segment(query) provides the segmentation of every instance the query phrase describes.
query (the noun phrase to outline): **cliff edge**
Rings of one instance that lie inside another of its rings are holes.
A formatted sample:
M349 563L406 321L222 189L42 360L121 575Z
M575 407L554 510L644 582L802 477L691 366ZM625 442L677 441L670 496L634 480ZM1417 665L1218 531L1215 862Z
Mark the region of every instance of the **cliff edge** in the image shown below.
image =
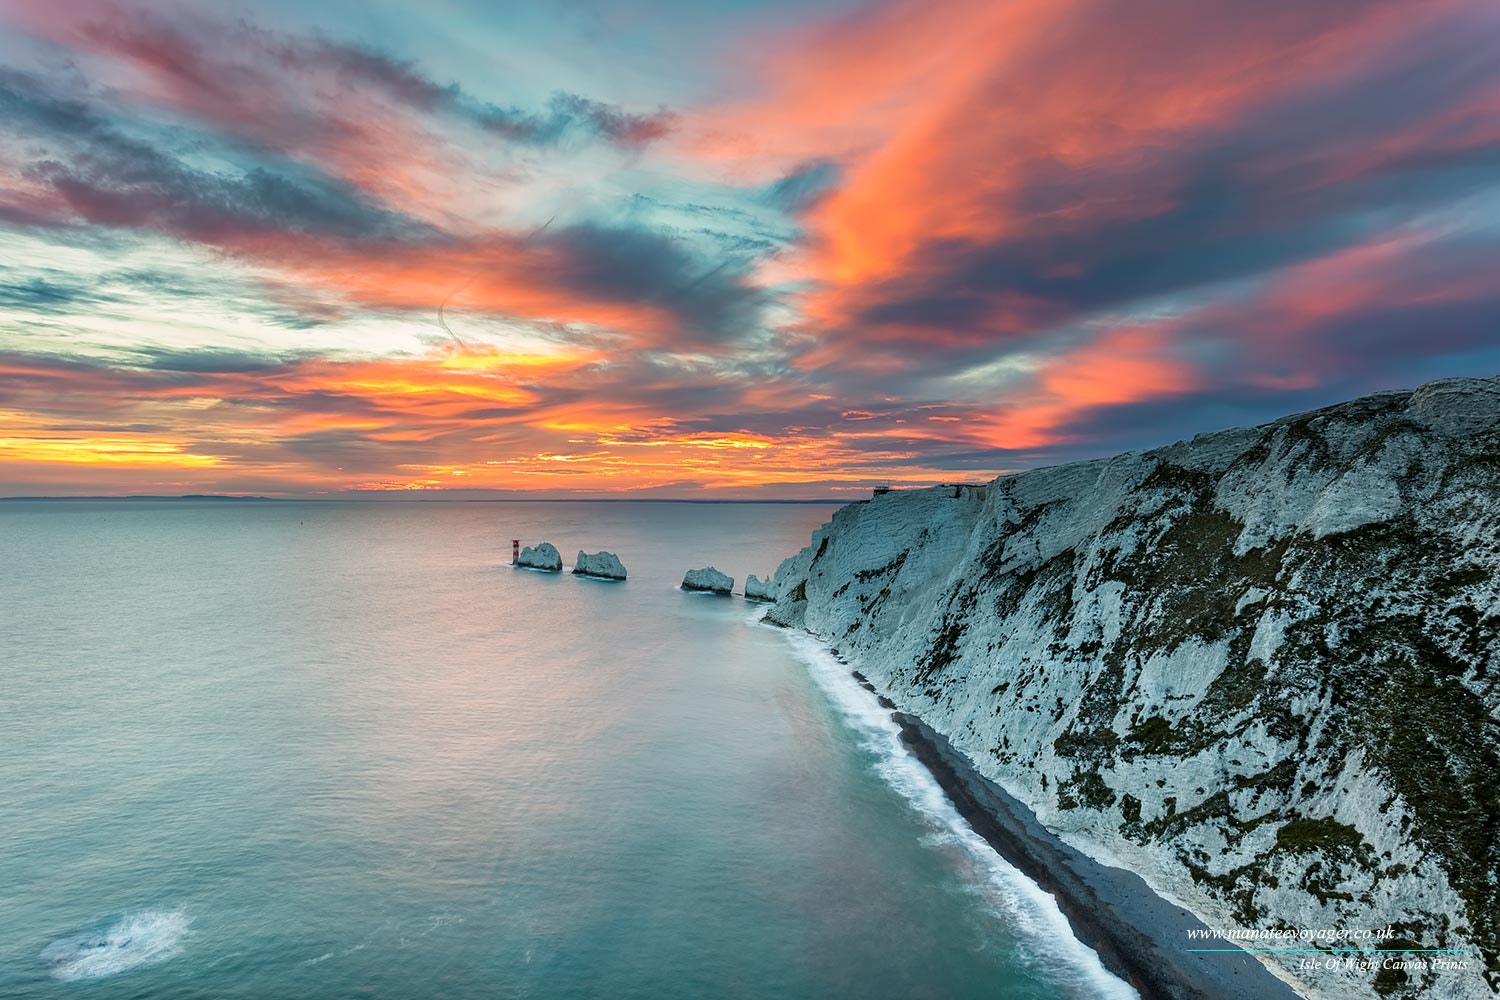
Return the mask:
M1299 947L1407 949L1374 955L1273 953L1258 956L1306 996L1462 998L1495 996L1500 962L1500 379L1456 379L1371 396L1252 428L1207 434L1168 447L1005 476L985 486L899 491L843 508L776 572L769 619L823 638L904 710L917 714L1067 842L1096 859L1139 872L1154 889L1221 929L1388 931L1379 941L1315 938ZM1334 968L1300 968L1326 956Z

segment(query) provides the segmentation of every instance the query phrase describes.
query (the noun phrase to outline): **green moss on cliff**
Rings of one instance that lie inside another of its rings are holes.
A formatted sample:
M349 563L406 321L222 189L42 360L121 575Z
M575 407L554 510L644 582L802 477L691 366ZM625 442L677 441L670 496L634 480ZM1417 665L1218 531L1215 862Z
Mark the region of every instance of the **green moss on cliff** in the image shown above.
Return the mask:
M1302 853L1312 851L1325 851L1346 848L1353 850L1368 849L1368 845L1362 834L1352 826L1338 822L1330 818L1298 818L1290 821L1278 829L1276 835L1276 849Z
M935 674L941 672L958 657L960 642L969 625L970 619L976 600L976 593L973 589L961 590L956 592L926 653L918 662L914 680L919 683L925 682Z
M1058 785L1058 806L1063 809L1071 809L1083 806L1094 809L1106 809L1115 803L1117 797L1097 772L1079 770Z

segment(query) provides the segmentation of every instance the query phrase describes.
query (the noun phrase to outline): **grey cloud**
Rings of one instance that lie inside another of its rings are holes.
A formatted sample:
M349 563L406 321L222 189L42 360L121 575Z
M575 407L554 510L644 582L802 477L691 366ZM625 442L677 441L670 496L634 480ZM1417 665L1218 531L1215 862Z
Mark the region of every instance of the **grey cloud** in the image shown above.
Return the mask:
M20 165L31 178L52 188L80 217L98 225L152 228L188 238L213 242L247 234L285 232L363 239L418 236L426 228L372 203L352 187L311 167L285 158L216 171L191 166L159 144L131 136L82 101L50 94L43 82L9 70L0 72L0 127L33 146L39 142L45 151Z
M445 113L514 141L536 144L555 143L575 129L620 145L638 146L667 135L675 125L676 116L664 107L649 113L628 112L618 106L562 91L553 95L544 111L527 111L517 107L499 105L478 98L455 84L440 84L426 75L414 63L355 46L323 42L308 52L293 44L283 48L284 60L291 69L307 58L328 62L351 76L378 84L404 103L425 111Z

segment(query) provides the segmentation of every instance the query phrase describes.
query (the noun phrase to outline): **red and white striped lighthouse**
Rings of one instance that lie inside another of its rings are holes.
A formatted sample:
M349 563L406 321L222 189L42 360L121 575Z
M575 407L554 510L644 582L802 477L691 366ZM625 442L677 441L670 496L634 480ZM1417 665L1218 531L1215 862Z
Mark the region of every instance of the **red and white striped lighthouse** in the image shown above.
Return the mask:
M519 556L520 544L519 539L513 539L513 553L512 564L518 562Z

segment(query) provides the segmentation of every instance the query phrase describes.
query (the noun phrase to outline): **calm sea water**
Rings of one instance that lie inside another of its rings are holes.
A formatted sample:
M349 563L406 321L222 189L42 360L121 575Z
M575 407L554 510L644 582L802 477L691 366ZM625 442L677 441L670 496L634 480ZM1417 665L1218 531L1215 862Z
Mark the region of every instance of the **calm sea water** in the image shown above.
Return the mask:
M240 502L6 502L0 509L0 995L9 998L835 997L1042 998L1129 995L1068 932L1053 903L980 844L901 746L883 712L813 645L757 623L754 605L675 590L684 570L712 562L737 578L770 571L833 512L827 505L247 503ZM617 551L632 577L622 585L510 569L509 538L556 542L568 562L579 547Z

